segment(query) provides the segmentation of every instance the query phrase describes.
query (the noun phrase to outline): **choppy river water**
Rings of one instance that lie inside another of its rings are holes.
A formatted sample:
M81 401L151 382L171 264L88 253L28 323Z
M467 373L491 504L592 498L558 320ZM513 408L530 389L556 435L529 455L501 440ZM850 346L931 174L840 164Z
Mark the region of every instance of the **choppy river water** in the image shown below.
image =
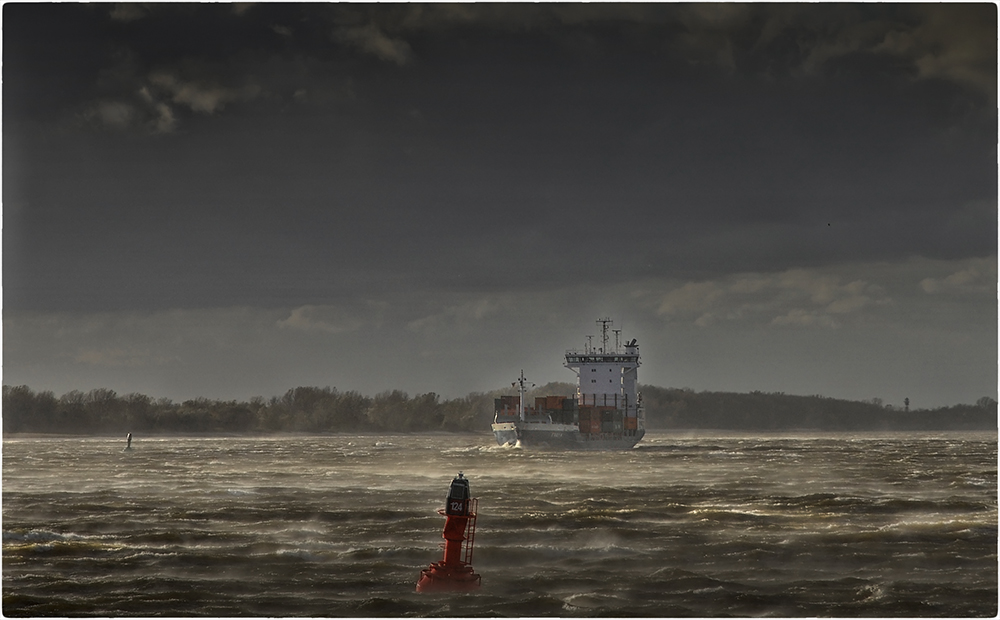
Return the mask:
M355 435L260 438L135 438L131 452L123 452L124 438L6 438L3 442L3 613L8 616L784 616L993 616L997 614L997 433L857 435L684 435L651 433L632 451L600 453L539 452L497 447L491 435ZM421 569L441 557L442 508L449 483L459 470L467 474L480 505L473 565L484 581L479 592L459 595L420 594L413 591Z

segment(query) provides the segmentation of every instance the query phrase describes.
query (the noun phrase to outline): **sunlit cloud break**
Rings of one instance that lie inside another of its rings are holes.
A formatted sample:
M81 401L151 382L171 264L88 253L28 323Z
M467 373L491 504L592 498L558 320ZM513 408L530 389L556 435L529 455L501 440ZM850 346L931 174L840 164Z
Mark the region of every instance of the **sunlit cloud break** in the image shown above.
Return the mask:
M977 294L991 293L995 295L997 291L997 280L998 274L996 258L991 259L973 259L966 268L957 271L943 278L925 278L920 283L920 287L925 293L932 294L948 293Z
M840 317L859 312L868 307L885 305L893 302L881 286L862 280L855 280L842 284L842 277L801 269L795 269L776 274L741 274L717 280L686 283L661 295L655 312L664 319L691 321L701 328L721 322L745 320L780 325L813 326L835 328L841 325Z

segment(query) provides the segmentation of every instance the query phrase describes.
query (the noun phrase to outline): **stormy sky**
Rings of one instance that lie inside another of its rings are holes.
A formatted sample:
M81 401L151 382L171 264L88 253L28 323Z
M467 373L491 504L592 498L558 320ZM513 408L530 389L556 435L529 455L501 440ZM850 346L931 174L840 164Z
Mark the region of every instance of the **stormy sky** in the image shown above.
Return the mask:
M522 368L534 383L575 380L561 362L566 348L582 347L605 315L641 346L640 383L699 390L776 391L931 407L997 396L997 14L995 4L5 4L3 8L3 383L62 393L99 387L175 399L268 397L303 384L374 394L387 388L452 397L507 386Z

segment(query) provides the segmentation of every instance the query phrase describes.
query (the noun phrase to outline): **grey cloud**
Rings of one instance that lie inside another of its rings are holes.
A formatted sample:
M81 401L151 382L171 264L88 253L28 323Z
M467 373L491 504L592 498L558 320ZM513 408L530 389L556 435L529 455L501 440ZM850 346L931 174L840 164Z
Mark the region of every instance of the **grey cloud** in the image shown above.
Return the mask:
M123 72L114 80L115 84L107 90L116 90L123 93L116 99L104 99L88 104L83 113L83 117L103 127L120 131L137 130L149 133L167 133L175 130L179 122L176 108L182 108L195 113L212 115L223 111L228 104L251 101L260 95L261 89L256 83L248 83L238 87L226 87L211 78L187 80L168 70L156 70L144 78Z
M885 51L913 63L921 78L941 78L968 85L995 99L997 86L996 4L983 4L974 5L924 5L914 8L923 20L910 30L895 30L888 33L875 51Z
M411 62L414 57L413 51L408 43L404 39L391 37L384 32L373 22L362 26L341 27L335 30L333 35L336 40L387 61L400 65L405 65Z
M85 113L85 117L93 120L106 127L114 129L123 130L132 126L138 114L135 106L127 102L117 101L102 101L97 103Z
M689 61L713 63L730 70L761 71L772 78L785 70L790 74L811 77L824 72L831 63L859 55L892 57L896 66L895 73L920 79L939 78L970 87L992 98L996 92L996 7L990 4L949 5L941 4L881 6L867 5L759 5L708 3L677 6L676 20L685 28L673 38L675 45ZM768 59L763 65L754 59Z
M773 274L735 274L720 280L689 282L663 293L658 300L654 299L657 314L666 319L678 319L687 320L700 327L706 327L722 321L746 321L759 324L816 326L837 328L852 315L874 306L882 306L892 302L882 286L859 279L844 283L840 275L816 270L795 269Z
M470 300L466 300L437 309L433 314L427 315L411 321L407 325L408 330L419 333L435 333L439 334L454 333L458 330L465 332L471 328L474 332L484 320L510 310L515 301L507 296L494 296L477 296Z
M165 133L173 131L176 127L177 121L172 109L167 105L163 103L157 103L153 105L156 112L153 121L153 128L156 133Z
M231 9L233 14L241 16L245 14L256 5L260 3L248 2L235 2L231 4Z
M922 78L940 78L969 86L985 94L996 94L996 46L991 34L996 15L992 5L762 5L727 3L668 5L636 3L610 4L564 4L546 5L410 5L383 12L348 6L338 14L348 24L337 28L337 40L401 65L413 59L413 50L404 37L418 33L456 31L469 25L500 32L519 31L553 35L557 29L571 27L585 30L616 25L636 28L633 45L650 46L650 51L671 47L690 63L716 66L730 72L762 70L769 77L786 70L791 75L813 76L826 70L826 64L860 54L892 57L905 74ZM662 29L666 37L647 36L651 28ZM574 46L579 39L555 37Z
M994 99L996 94L996 6L991 4L965 5L929 4L909 7L903 14L890 19L868 21L856 14L838 30L820 37L814 45L804 64L806 68L815 67L833 59L857 53L886 54L909 66L918 79L939 78L968 86Z
M260 88L255 84L248 84L239 88L223 87L216 83L196 80L185 80L168 71L156 71L149 76L149 82L152 87L163 92L174 103L186 106L193 111L198 113L211 114L222 110L227 103L252 100L260 93Z
M248 101L266 93L296 101L320 101L293 96L295 92L320 93L359 77L347 68L333 66L324 59L330 50L281 23L318 21L332 24L332 41L397 66L411 66L425 37L433 36L456 41L474 31L477 38L499 33L560 42L571 55L619 28L617 35L644 62L664 63L671 48L686 64L718 68L728 73L816 76L831 64L860 55L893 59L891 72L898 79L943 79L992 96L995 91L995 41L990 38L989 6L914 8L910 6L838 5L811 6L718 4L652 5L626 3L619 5L424 5L382 6L264 5L233 20L218 19L219 41L260 21L260 33L278 33L286 46L236 48L210 62L193 63L201 47L218 46L216 40L194 38L186 55L162 45L149 49L129 36L133 24L124 23L117 43L133 55L129 86L105 94L105 99L119 99L143 86L160 86L168 103L199 112L220 112L229 102ZM287 65L293 56L300 68L312 64L319 70L293 73L266 71L269 66ZM187 9L157 8L157 15L175 20ZM292 88L286 85L293 75L300 83ZM175 123L182 120L174 109Z
M145 7L141 4L128 2L116 4L109 14L112 20L122 22L129 22L141 19L147 15Z
M920 281L920 287L925 293L932 294L987 295L992 297L996 296L998 275L996 258L969 259L962 268L944 277L929 277Z
M174 68L163 68L144 73L143 67L146 63L132 50L121 48L113 55L113 63L98 73L97 86L104 94L97 100L84 105L83 117L99 126L119 131L132 130L148 133L167 133L173 131L179 123L177 107L196 113L213 114L222 111L228 103L251 101L261 93L260 87L245 75L232 75L230 69L217 63L201 63L187 61ZM219 80L237 80L244 83L237 86L224 86Z
M287 317L277 322L278 328L310 332L323 332L333 334L379 328L390 308L388 301L367 299L341 304L309 304L293 308Z
M144 94L145 90L140 90L139 96L127 101L117 100L102 100L92 103L81 112L82 119L98 127L119 132L134 131L145 133L166 133L174 130L177 122L172 109L167 105L153 100Z

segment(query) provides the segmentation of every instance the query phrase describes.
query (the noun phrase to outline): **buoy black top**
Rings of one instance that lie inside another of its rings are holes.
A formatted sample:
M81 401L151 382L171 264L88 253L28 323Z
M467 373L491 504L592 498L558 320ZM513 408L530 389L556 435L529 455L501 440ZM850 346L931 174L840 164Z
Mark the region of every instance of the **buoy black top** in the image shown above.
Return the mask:
M446 503L446 514L451 515L467 515L469 511L469 500L471 497L471 491L469 482L460 471L456 478L452 481Z

